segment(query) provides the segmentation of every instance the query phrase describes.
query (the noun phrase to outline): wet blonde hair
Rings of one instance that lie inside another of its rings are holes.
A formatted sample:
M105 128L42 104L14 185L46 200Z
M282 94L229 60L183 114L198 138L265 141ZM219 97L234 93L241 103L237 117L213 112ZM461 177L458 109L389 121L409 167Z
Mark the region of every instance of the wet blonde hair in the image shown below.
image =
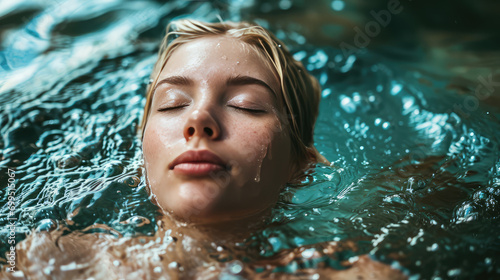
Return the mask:
M321 89L317 79L308 73L301 62L296 61L285 45L270 32L258 25L247 22L228 22L209 23L193 20L176 20L167 26L167 33L163 40L159 52L159 57L150 76L152 81L148 87L144 115L139 130L143 137L145 128L149 117L154 91L154 86L158 81L160 74L173 52L180 46L196 39L208 36L220 35L238 39L254 48L260 56L264 57L272 71L278 78L281 90L277 97L283 105L279 116L281 122L287 124L291 138L294 160L301 167L303 163L320 161L327 163L326 159L318 153L313 144L314 125L318 114Z

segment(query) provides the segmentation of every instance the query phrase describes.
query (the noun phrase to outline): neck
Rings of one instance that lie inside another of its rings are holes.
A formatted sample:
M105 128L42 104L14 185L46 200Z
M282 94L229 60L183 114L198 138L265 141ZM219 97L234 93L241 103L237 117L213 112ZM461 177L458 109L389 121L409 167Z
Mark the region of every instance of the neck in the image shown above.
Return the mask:
M166 230L171 229L172 231L172 235L187 236L200 241L229 243L242 242L253 233L264 228L266 222L271 216L271 208L269 208L237 219L224 217L220 217L216 219L208 219L192 221L186 221L177 218L173 215L169 213L165 213L161 220L163 224L162 228Z

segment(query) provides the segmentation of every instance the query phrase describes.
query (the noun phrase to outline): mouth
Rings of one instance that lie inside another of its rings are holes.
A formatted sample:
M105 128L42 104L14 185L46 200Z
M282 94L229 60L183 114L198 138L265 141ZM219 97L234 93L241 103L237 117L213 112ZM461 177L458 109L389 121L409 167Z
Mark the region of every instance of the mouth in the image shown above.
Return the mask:
M195 176L206 176L212 174L216 172L225 171L229 170L229 166L219 157L213 153L207 150L200 150L196 151L192 150L184 153L180 155L170 163L168 167L175 173L180 175Z

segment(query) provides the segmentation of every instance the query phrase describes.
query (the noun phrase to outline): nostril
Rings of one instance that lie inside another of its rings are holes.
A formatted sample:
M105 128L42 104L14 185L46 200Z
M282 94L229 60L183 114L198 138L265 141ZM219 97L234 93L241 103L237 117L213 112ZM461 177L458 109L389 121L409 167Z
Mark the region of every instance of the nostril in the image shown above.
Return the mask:
M209 136L212 136L213 134L213 130L211 128L205 127L207 128L204 128L205 133Z
M193 135L195 131L193 127L189 127L188 130L188 135Z

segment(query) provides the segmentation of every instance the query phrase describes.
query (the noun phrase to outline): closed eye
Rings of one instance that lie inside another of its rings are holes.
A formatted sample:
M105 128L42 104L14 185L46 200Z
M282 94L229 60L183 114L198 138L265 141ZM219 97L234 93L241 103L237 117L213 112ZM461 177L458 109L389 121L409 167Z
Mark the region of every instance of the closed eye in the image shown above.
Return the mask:
M172 111L178 110L188 106L187 104L183 104L183 105L168 107L159 108L158 110L159 112Z
M257 114L266 113L266 111L264 110L250 108L244 107L232 106L228 106L235 109L239 111L242 111L250 113Z

